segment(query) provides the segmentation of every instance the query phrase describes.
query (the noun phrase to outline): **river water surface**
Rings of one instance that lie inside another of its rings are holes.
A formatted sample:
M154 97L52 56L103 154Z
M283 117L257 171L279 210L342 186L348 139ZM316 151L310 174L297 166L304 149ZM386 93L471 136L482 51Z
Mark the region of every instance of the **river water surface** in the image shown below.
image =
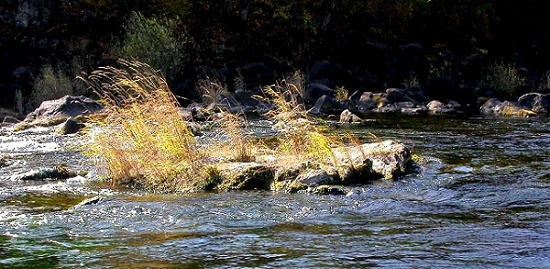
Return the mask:
M406 144L424 160L418 173L393 182L383 181L357 187L347 196L275 193L263 191L189 194L173 196L145 194L121 190L113 190L80 177L56 182L22 182L9 180L16 174L29 169L64 163L75 169L90 170L90 162L76 152L73 144L81 138L51 135L47 130L14 135L6 129L0 133L0 150L13 156L13 160L0 170L0 268L550 268L550 121L546 119L463 118L394 116L382 115L363 126L340 128L372 140L371 133L382 139L394 139ZM81 200L98 195L106 198L99 203L73 208Z

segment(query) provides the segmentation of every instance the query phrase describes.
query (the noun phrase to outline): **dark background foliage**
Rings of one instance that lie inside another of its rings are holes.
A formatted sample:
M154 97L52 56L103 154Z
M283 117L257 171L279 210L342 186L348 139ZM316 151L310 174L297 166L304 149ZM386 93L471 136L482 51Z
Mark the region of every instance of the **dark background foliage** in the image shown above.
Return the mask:
M379 52L372 52L374 47L382 50L413 42L421 44L428 54L436 55L449 48L458 56L462 57L481 50L485 57L495 60L506 60L516 52L522 52L530 67L543 72L549 69L550 38L547 30L550 23L545 12L544 1L530 0L322 0L226 0L151 0L147 1L133 0L7 0L0 3L0 106L12 107L16 89L21 89L24 96L30 95L32 83L44 63L53 64L61 69L77 59L81 66L80 71L84 72L106 64L113 64L118 56L117 51L124 46L126 25L131 14L136 12L147 18L171 23L171 36L182 43L177 46L185 59L180 73L169 76L170 83L176 85L205 71L257 62L287 64L289 68L275 69L289 71L294 68L307 68L312 60L331 59L351 69L361 66L373 67L385 61Z

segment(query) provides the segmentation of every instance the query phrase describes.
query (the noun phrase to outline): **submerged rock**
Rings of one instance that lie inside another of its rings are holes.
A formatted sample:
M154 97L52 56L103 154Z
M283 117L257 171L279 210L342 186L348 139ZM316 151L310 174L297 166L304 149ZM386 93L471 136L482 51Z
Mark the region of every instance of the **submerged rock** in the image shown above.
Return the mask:
M71 210L77 209L83 207L87 205L97 204L102 202L106 199L105 198L100 196L96 196L84 200L78 204L72 207Z
M30 171L25 173L13 175L10 179L13 181L29 181L50 180L65 179L77 176L76 172L70 171L65 165L61 165L51 168L43 168L35 170Z

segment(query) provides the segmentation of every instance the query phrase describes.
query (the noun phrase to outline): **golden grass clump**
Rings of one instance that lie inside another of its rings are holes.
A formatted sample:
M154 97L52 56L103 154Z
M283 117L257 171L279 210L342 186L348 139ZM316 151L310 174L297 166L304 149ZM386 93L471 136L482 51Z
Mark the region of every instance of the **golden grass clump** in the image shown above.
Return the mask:
M280 132L273 146L280 159L290 158L296 161L314 161L321 164L336 165L332 148L336 146L342 145L342 141L338 136L330 134L323 130L315 120L308 118L303 101L305 83L302 76L298 73L287 79L265 88L263 92L266 97L256 97L257 99L271 104L274 108L265 115L274 122L274 126L280 130Z
M99 131L93 132L93 143L89 151L92 156L96 156L108 173L114 184L129 184L136 185L149 190L160 191L175 191L185 188L189 188L201 178L203 168L202 159L193 134L179 113L178 103L174 95L170 91L164 78L156 71L146 64L134 61L120 61L121 68L107 67L97 70L86 80L100 97L105 105L105 117L98 120Z
M255 154L258 153L259 141L253 141L251 135L244 132L244 127L246 127L246 119L244 119L238 115L225 112L222 112L218 121L221 131L219 134L219 141L217 150L221 155L230 156L230 160L238 162L250 162L255 160Z
M217 123L220 128L217 139L199 145L189 127L181 116L176 97L171 93L163 76L146 64L134 61L120 61L120 68L112 67L105 67L92 73L86 80L105 105L105 113L96 120L98 127L89 131L94 140L87 152L99 161L100 166L105 168L114 185L131 185L155 192L176 192L197 189L215 189L223 180L220 169L220 163L233 162L251 162L256 160L258 155L271 156L276 165L283 166L306 162L318 165L338 166L333 149L344 144L344 139L323 129L319 122L307 117L303 100L303 82L286 80L266 88L263 97L256 97L273 105L273 110L265 115L278 127L279 132L270 139L255 138L246 131L246 119L239 115L224 112L218 113Z

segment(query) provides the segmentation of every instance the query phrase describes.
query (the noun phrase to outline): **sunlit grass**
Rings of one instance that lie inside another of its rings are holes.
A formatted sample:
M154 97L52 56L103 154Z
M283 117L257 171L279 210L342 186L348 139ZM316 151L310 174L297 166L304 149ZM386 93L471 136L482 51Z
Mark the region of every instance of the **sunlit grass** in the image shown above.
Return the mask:
M268 118L274 122L274 126L280 131L278 136L272 144L275 151L280 159L285 159L292 158L297 161L314 161L322 164L331 165L336 165L332 148L343 144L342 140L337 135L333 135L323 130L320 126L317 121L308 117L305 107L303 103L305 90L305 83L301 74L294 74L293 76L263 89L264 97L255 97L260 100L269 103L273 106L272 110L265 114Z
M283 81L265 88L263 97L256 97L271 104L274 109L265 115L278 127L276 135L268 139L255 137L251 133L247 133L247 120L241 115L221 111L213 121L220 128L215 129L218 135L199 145L193 133L181 116L176 98L171 92L162 75L147 65L139 62L120 61L120 68L106 67L96 71L86 80L105 105L104 114L96 119L97 127L89 130L94 140L87 152L98 160L100 167L104 167L107 175L114 185L129 185L156 192L176 192L197 189L213 189L223 181L220 168L231 162L262 162L260 156L267 157L269 164L281 167L298 164L304 162L322 166L337 166L338 161L332 149L342 146L345 140L336 134L328 132L315 120L308 117L303 102L303 91L300 81L295 82Z
M146 64L136 62L120 61L122 68L106 67L94 72L87 80L101 98L105 105L105 117L97 120L99 131L93 133L93 143L88 153L97 157L101 165L106 168L109 177L113 180L113 184L133 184L147 189L166 191L189 187L200 180L203 165L201 161L202 157L193 134L179 114L178 102L169 89L163 77Z

